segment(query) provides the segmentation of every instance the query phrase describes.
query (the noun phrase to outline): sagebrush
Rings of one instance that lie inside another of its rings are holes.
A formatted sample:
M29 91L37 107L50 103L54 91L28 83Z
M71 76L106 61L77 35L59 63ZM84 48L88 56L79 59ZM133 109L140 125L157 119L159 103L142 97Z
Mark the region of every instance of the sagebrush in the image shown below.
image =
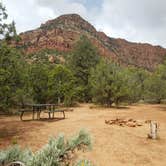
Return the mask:
M11 147L6 150L1 150L0 153L0 166L4 166L12 162L19 161L23 163L27 166L55 166L68 165L70 164L75 150L78 149L76 150L91 148L91 139L89 133L84 130L80 130L80 132L75 136L67 140L66 141L64 135L60 135L56 138L50 138L49 142L40 150L35 153L34 153L29 149L22 149L17 145ZM87 160L86 162L85 161L86 165L88 164ZM76 165L80 165L79 163Z

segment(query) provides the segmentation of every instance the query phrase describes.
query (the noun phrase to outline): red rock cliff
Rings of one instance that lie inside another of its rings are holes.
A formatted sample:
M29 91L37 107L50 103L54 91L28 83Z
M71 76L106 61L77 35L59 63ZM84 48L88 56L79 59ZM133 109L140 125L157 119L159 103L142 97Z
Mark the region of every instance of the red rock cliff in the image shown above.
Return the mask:
M82 35L86 35L99 50L101 55L104 56L109 57L114 60L120 63L127 65L132 65L149 69L153 69L157 64L161 63L166 55L166 49L159 46L153 46L149 44L132 43L122 39L117 39L111 38L102 32L97 32L93 26L78 15L76 14L69 14L67 15L63 15L53 20L50 20L43 24L38 28L34 30L25 32L20 34L21 41L13 44L19 47L23 47L26 53L31 53L39 51L46 48L51 49L55 49L59 51L67 51L72 50L75 43L80 37Z

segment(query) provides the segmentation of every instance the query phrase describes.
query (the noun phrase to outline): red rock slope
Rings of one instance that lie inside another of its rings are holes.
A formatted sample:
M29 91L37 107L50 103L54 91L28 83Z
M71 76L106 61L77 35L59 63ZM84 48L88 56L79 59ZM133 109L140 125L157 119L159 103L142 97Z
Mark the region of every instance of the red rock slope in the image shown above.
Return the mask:
M149 44L132 43L122 39L117 39L111 38L106 35L102 32L98 32L92 25L78 15L76 14L70 14L66 15L63 15L53 20L50 20L43 24L38 28L34 30L19 34L21 39L18 43L13 44L23 48L26 53L31 53L39 51L46 48L51 49L55 49L59 51L68 51L72 50L75 42L79 39L81 35L87 35L88 37L94 44L99 50L101 55L104 56L109 57L114 60L122 64L129 65L133 65L146 68L150 70L154 68L157 64L161 63L166 55L166 49L159 46L153 46Z

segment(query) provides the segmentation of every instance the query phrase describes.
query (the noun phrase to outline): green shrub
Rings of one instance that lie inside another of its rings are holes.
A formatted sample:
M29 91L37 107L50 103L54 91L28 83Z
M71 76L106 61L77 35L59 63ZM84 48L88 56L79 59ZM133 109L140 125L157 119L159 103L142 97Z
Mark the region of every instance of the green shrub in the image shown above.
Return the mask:
M126 70L118 65L119 64L111 63L105 60L101 60L99 64L95 68L91 70L91 75L89 79L89 83L91 87L91 92L93 97L93 101L99 104L101 104L111 106L114 102L117 107L121 101L122 102L123 102L127 100L129 96L129 91L130 91L128 82L128 78L129 78L127 70Z
M65 140L64 136L63 135L59 135L55 140L55 138L51 138L47 144L40 150L35 153L33 153L29 150L25 149L26 150L22 150L19 146L15 146L11 147L6 150L4 150L0 151L0 165L5 165L11 162L17 161L21 161L22 162L27 166L58 166L66 164L69 164L71 158L70 154L74 152L75 149L80 149L88 147L90 148L91 146L91 140L89 134L83 130L81 130L78 135L75 136L68 140Z
M73 104L75 96L76 91L75 90L75 79L72 72L66 67L62 65L56 65L53 70L50 71L49 76L49 95L50 101L60 103L64 103L66 107L67 106L71 106Z
M82 160L78 161L78 163L74 166L93 166L91 162L88 160Z
M6 150L2 151L0 151L0 165L2 165L2 166L7 164L11 162L18 161L20 161L26 164L29 164L27 163L31 160L32 156L33 156L31 151L26 149L27 150L23 150L17 145L10 147Z

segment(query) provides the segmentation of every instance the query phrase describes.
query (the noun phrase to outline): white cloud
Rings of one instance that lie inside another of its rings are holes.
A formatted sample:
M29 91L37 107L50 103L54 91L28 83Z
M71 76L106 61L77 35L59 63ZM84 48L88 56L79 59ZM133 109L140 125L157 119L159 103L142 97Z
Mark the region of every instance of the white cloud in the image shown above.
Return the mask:
M52 10L55 11L53 12L59 15L69 13L77 13L83 16L86 16L87 12L86 8L83 4L76 2L71 2L68 0L36 0L37 3L41 6L46 6Z
M101 11L98 17L98 28L104 27L103 28L107 34L113 37L116 37L125 38L131 41L144 42L149 42L156 45L160 44L166 47L166 9L165 11L166 1L164 0L138 0L140 1L134 0L104 0Z
M38 6L38 4L33 0L28 0L24 1L20 0L13 0L9 2L9 0L5 0L3 1L6 6L10 20L15 20L16 23L17 31L20 32L33 29L38 27L43 21L47 21L49 19L54 18L54 12L50 8Z

